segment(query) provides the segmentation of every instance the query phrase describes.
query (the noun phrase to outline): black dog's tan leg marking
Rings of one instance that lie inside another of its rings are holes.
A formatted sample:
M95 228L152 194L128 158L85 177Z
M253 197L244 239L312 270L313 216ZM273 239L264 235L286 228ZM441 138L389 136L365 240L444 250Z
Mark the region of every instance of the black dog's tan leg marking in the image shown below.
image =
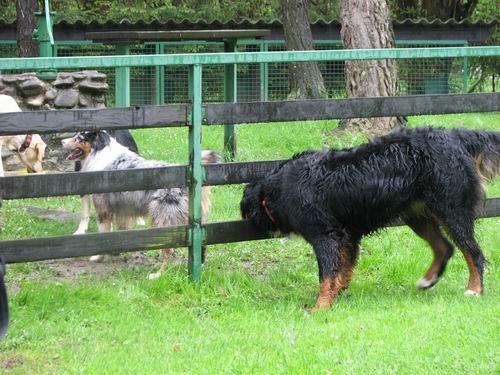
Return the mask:
M418 236L427 241L433 251L434 257L432 264L422 278L417 283L417 288L422 289L427 289L433 287L439 281L445 270L448 261L453 254L453 246L446 239L439 228L439 226L430 218L421 218L417 219L405 219L406 222L410 227Z
M341 267L340 272L338 278L338 282L340 286L341 290L348 289L354 270L359 252L359 247L356 243L355 245L343 246L341 249Z
M329 276L320 281L319 287L319 295L318 295L315 307L310 312L317 312L326 309L330 307L336 295L334 291L338 292L340 290L338 282Z
M477 266L476 266L472 257L468 252L462 251L467 264L470 274L467 289L465 292L466 295L478 296L482 295L483 291L482 280L482 274Z
M318 300L316 301L316 305L312 311L315 312L329 308L342 290L346 289L349 287L356 262L357 253L354 256L352 247L344 246L340 251L340 267L338 273L334 278L327 276L319 285L319 291Z
M449 205L447 210L439 210L442 212L436 216L444 223L445 228L457 246L462 252L466 261L469 271L469 279L467 288L465 292L466 295L479 296L483 294L483 277L485 258L480 247L476 241L474 235L474 202L472 202L470 207L463 208L457 205L452 209Z
M469 280L465 295L478 296L483 295L483 276L485 259L480 247L474 238L473 219L471 218L467 220L461 217L461 222L448 225L447 229L454 241L462 252L466 261L469 271Z

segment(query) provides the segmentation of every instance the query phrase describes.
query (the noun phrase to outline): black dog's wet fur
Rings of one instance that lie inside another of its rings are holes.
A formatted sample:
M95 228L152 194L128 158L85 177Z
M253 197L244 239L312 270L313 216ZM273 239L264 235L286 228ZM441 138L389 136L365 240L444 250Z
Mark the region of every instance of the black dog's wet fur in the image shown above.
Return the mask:
M320 283L327 277L335 277L342 269L346 256L355 262L361 237L375 231L397 218L402 218L417 234L440 247L443 258L436 276L440 277L453 250L452 246L444 237L440 229L445 229L464 255L469 254L481 280L481 293L484 257L474 237L474 220L477 209L484 197L479 170L486 169L490 171L490 178L498 174L500 165L500 132L472 131L462 129L446 130L438 128L425 127L416 129L400 129L358 147L340 150L306 151L285 162L261 180L247 185L241 204L242 216L264 230L300 234L313 246L318 260Z

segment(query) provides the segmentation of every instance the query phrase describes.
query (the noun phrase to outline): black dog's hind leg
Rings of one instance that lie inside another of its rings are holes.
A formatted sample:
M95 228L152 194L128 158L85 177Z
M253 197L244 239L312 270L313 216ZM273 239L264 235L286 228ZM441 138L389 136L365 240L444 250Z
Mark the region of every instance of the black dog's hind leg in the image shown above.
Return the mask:
M469 279L467 288L465 292L466 295L470 295L479 296L483 294L483 278L485 258L480 247L474 237L474 225L472 217L468 217L463 214L463 216L452 215L453 219L451 223L447 221L447 229L450 235L463 254L469 270Z
M432 264L422 278L418 282L416 286L420 289L427 289L432 287L439 281L445 270L448 261L453 254L453 246L444 236L439 227L432 218L426 217L405 217L404 220L407 225L421 238L428 242L434 254L434 258Z
M479 202L479 197L471 197L468 201L453 202L451 199L431 202L427 207L433 207L433 212L437 218L441 223L457 246L462 252L466 261L469 271L469 279L467 288L464 294L478 296L483 294L483 275L485 259L480 247L476 241L474 235L474 230L475 208Z

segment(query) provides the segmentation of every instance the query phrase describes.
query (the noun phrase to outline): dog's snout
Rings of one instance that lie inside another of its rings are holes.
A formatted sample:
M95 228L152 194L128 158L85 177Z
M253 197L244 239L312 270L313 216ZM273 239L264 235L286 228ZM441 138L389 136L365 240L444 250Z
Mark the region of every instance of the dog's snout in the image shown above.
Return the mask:
M70 138L65 138L67 139L62 139L61 142L62 146L66 148L69 147L72 139Z

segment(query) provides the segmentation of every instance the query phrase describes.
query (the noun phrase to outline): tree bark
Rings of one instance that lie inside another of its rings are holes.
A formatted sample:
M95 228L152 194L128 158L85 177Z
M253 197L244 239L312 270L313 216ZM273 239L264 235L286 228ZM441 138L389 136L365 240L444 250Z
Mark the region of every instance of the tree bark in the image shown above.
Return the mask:
M282 20L285 37L285 47L289 51L313 50L313 43L312 34L309 21L307 15L307 10L308 0L281 0L281 8ZM290 88L289 99L313 99L326 98L327 95L322 75L316 62L295 62L288 65Z
M36 25L36 19L34 13L37 7L37 0L16 0L17 30L17 37L18 57L39 57L39 49L38 44L31 38Z
M394 36L389 8L386 0L341 0L341 36L344 49L361 49L394 48ZM372 97L397 95L399 86L397 62L393 60L353 60L345 62L346 89L348 97ZM341 121L340 125L342 129L353 131L363 131L372 134L383 134L397 126L406 124L403 119L394 117L387 117L383 118L363 119L349 119Z

